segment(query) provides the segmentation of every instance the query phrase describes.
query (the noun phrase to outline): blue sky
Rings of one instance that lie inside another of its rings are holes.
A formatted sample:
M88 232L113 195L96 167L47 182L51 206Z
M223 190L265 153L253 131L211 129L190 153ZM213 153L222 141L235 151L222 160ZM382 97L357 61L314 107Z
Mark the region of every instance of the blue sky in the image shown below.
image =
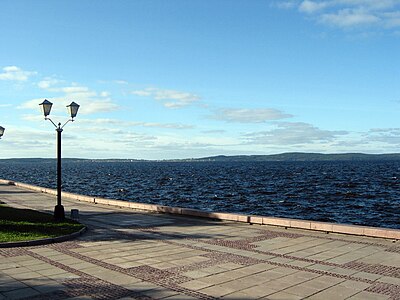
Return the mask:
M54 103L51 118L56 122L65 122L68 118L65 106L73 100L81 105L76 121L67 125L63 133L63 157L163 159L200 157L213 155L266 154L296 151L330 153L356 152L373 153L387 153L400 152L400 0L312 0L274 1L242 0L96 1L36 1L2 0L0 5L0 124L7 129L0 143L0 158L23 157L55 157L55 134L50 122L43 119L38 106L45 98Z

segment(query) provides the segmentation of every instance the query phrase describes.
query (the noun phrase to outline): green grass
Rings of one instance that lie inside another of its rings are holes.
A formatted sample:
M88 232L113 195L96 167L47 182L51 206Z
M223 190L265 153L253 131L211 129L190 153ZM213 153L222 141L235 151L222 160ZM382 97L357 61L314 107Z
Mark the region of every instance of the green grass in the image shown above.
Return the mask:
M19 209L0 204L0 242L11 242L33 240L47 238L51 238L65 235L76 232L84 227L82 224L68 219L62 222L58 222L54 221L53 216L49 214L44 213L28 209Z

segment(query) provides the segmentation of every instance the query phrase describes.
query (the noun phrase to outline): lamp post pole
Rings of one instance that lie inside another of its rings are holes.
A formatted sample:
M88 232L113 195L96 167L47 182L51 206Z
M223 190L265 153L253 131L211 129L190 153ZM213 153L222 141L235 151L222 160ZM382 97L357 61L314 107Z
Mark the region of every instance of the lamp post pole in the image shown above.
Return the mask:
M53 104L49 101L45 99L40 105L44 114L45 120L48 120L55 126L57 134L57 204L54 210L54 219L57 221L61 221L65 219L65 215L64 208L61 201L62 201L61 197L62 191L62 175L61 167L62 169L61 158L61 136L64 126L71 121L72 122L74 121L74 117L76 117L79 107L79 105L74 102L67 106L71 118L61 127L61 123L56 124L47 116L50 114L51 108Z
M54 214L54 218L57 220L62 220L65 218L65 214L63 205L61 203L61 189L62 185L61 168L61 134L63 130L60 126L62 125L59 122L57 130L56 128L57 134L57 204L55 207Z

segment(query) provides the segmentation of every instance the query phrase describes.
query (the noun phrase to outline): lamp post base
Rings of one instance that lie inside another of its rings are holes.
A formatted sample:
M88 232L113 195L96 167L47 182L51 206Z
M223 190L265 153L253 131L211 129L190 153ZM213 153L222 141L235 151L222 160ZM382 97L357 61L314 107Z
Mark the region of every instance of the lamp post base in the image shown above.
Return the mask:
M56 205L54 211L54 219L57 221L63 221L65 218L65 214L63 205Z

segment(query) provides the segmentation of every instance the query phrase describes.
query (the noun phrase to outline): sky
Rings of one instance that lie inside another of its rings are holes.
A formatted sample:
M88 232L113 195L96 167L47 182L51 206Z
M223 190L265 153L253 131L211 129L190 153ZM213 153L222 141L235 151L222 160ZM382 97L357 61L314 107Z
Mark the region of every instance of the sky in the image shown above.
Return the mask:
M353 152L372 153L400 153L400 0L183 0L63 0L57 1L1 0L0 7L0 124L6 130L0 141L0 158L56 157L56 134L54 126L41 113L39 105L45 98L54 103L50 117L56 124L68 121L66 106L73 101L80 105L77 117L66 125L62 134L62 157L91 158L166 159L203 157L217 155L253 155L298 152L339 153Z

